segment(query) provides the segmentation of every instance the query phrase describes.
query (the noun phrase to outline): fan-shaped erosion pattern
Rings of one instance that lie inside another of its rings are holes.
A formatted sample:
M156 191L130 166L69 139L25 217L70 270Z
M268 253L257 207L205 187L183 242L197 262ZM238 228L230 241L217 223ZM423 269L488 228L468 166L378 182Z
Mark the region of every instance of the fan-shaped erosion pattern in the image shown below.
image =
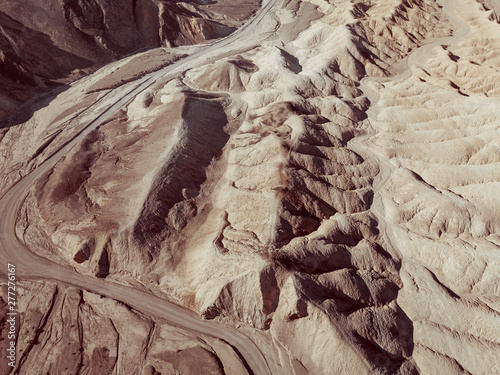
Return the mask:
M347 0L278 2L253 38L243 38L220 53L155 82L87 136L37 182L26 199L15 232L36 253L88 275L151 290L195 311L205 318L238 327L259 343L280 352L275 359L285 374L434 374L437 369L448 374L492 374L500 372L499 207L498 93L499 27L495 1ZM67 121L66 130L73 131L82 123L63 117L43 126L42 116L53 116L50 105L18 133L7 133L0 143L9 177L4 185L48 156L46 141ZM217 345L200 344L144 357L141 372L180 371L190 358L201 358L215 375L220 372ZM97 345L76 352L84 366L115 366L121 355ZM13 163L18 152L8 147L15 134L41 151L23 164ZM95 79L82 82L71 95L101 99L118 87L95 90ZM102 305L90 293L65 290L80 306ZM145 331L153 324L147 317L135 316ZM113 318L96 309L95 313L111 325ZM25 360L35 361L37 344ZM52 105L63 104L67 98L57 97ZM129 341L138 346L143 336ZM92 77L105 77L104 69Z

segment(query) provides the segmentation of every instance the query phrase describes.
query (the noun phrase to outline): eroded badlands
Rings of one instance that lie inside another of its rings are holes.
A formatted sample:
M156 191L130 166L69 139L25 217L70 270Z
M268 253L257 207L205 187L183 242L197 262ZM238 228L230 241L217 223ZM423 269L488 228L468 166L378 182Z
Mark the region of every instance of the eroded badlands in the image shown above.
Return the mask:
M85 275L151 292L243 332L260 347L272 374L500 374L500 231L498 194L500 190L499 103L500 26L496 1L346 0L277 1L250 36L244 33L232 43L158 79L87 135L33 184L15 223L15 233L32 252ZM35 362L44 361L44 371L58 373L107 374L243 374L254 370L228 343L179 328L106 297L70 286L57 279L42 283L37 279L24 280L19 355L21 373L38 374ZM108 65L78 81L18 126L2 129L0 147L3 192L38 167L108 107L113 100L134 87L135 78L199 51L204 47L156 49ZM71 349L52 349L57 336Z

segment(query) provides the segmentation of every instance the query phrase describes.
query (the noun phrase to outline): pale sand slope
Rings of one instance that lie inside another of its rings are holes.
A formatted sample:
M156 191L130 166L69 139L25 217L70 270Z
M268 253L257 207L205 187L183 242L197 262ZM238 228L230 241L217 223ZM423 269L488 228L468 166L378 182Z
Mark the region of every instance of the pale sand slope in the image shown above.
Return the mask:
M498 180L498 70L500 26L491 12L472 0L438 3L419 1L285 1L276 14L280 27L262 44L241 43L240 50L190 70L173 80L159 83L141 94L111 121L92 133L35 187L16 230L35 252L87 273L149 287L165 293L208 317L263 331L267 342L285 346L297 373L326 374L436 374L491 374L499 372L499 293ZM27 138L39 147L44 144L36 134L46 134L44 118L55 111L49 106L10 141ZM8 164L13 152L4 138L2 146L12 181L21 165ZM77 85L71 95L81 95Z
M414 323L414 359L423 373L431 373L438 367L444 373L489 374L500 373L499 349L500 275L499 231L500 153L498 148L500 119L499 104L499 24L474 1L458 1L453 4L455 15L471 29L455 40L449 40L425 50L414 58L410 78L389 80L381 85L369 80L379 97L370 120L378 133L365 143L384 162L389 162L390 175L379 191L378 207L386 222L386 238L399 253L403 261L400 273L404 285L396 300Z

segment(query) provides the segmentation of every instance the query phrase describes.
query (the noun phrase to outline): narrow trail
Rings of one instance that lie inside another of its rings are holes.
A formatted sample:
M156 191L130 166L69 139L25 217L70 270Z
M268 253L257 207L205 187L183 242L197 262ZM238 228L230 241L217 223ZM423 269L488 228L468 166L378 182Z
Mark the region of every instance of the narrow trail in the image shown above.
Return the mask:
M49 170L91 131L97 128L140 93L159 80L169 78L190 67L202 64L205 60L227 53L233 48L242 48L237 42L248 37L250 43L259 43L259 37L264 38L265 34L260 26L261 22L279 2L279 0L269 0L250 20L231 35L208 46L156 72L150 74L130 84L131 88L127 90L119 89L108 107L100 112L86 127L34 170L9 189L0 200L0 256L1 264L0 275L6 275L8 262L15 265L19 280L30 278L53 280L68 285L72 285L122 302L138 311L150 316L161 318L172 324L197 333L219 338L230 344L244 359L254 374L262 375L269 374L289 374L290 372L279 365L274 353L263 353L252 340L240 331L216 322L203 320L195 313L171 302L126 286L103 280L82 275L71 269L63 267L35 254L15 236L15 227L18 216L24 201L37 179Z

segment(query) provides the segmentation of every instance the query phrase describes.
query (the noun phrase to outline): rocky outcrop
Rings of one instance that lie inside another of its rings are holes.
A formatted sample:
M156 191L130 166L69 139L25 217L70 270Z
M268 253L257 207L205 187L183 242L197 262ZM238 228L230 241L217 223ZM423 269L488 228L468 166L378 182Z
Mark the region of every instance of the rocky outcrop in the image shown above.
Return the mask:
M88 73L94 67L149 48L175 46L198 43L228 35L245 19L257 9L258 1L245 2L224 18L214 5L195 2L136 0L98 0L84 1L72 0L61 2L53 0L41 2L31 0L20 2L0 1L0 81L4 89L0 97L0 121L5 120L19 109L22 104L61 85L72 81ZM17 123L26 121L31 112L11 121Z
M265 341L287 349L296 368L314 374L431 374L439 367L450 373L479 374L497 372L498 327L498 204L494 194L498 186L496 116L498 86L495 81L499 25L473 0L430 2L419 1L312 1L287 1L277 12L280 27L275 35L273 19L263 20L273 36L255 46L255 41L241 41L236 52L228 52L151 86L90 134L34 186L17 225L17 234L37 253L91 275L133 283L140 282L211 319L264 332ZM282 31L296 27L302 31L293 35ZM84 81L76 97L91 85ZM3 147L9 161L15 153Z
M230 356L238 357L228 345L219 340L192 336L187 332L146 316L121 303L77 288L44 281L24 281L17 284L18 311L23 312L17 316L16 327L18 334L16 339L17 357L17 367L24 374L45 374L49 373L66 374L103 374L126 373L146 375L158 374L201 373L212 375L220 375L239 364ZM4 283L0 300L0 326L2 337L7 338L8 325L5 304ZM2 373L11 373L12 368L8 366L6 361L1 361ZM7 352L8 339L0 341L0 348Z

